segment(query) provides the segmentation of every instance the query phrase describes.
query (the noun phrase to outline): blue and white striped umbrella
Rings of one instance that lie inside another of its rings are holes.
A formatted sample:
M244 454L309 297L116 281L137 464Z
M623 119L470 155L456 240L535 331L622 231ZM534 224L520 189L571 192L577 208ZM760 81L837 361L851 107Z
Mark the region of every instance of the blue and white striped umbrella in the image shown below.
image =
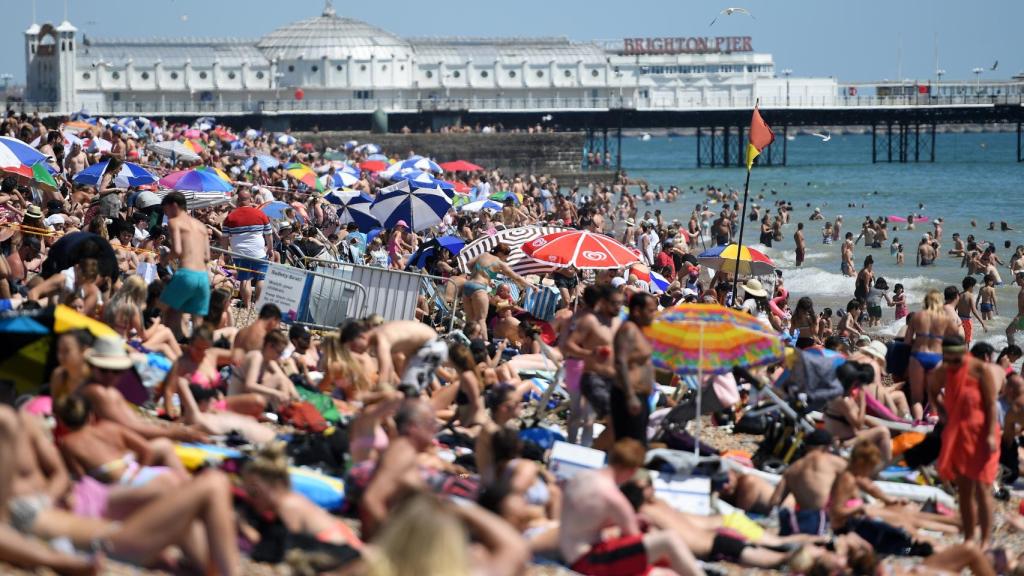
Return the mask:
M488 199L482 199L465 204L458 208L460 212L478 212L482 210L488 210L499 211L504 207L500 204Z
M320 177L320 181L324 188L347 188L355 185L359 180L357 177L347 172L339 171L332 174L327 174Z
M440 188L447 192L454 193L454 186L452 183L434 178L430 173L416 170L405 170L400 172L392 179L399 180L409 180L414 182L417 187L431 187Z
M393 181L398 181L403 179L408 174L412 172L416 172L416 170L409 168L402 168L400 163L395 163L388 166L385 170L380 173L380 177Z
M251 157L245 160L242 167L246 170L251 170L254 163L259 165L264 170L266 170L280 166L280 161L274 157L269 155L256 155L258 156Z
M391 162L387 155L380 153L375 153L370 155L365 159L370 161L374 161Z
M276 138L276 142L281 145L287 146L294 145L297 141L295 137L288 134L281 134Z
M371 143L365 143L355 147L354 150L357 153L368 155L372 155L381 153L381 148L379 145Z
M380 190L371 206L371 213L387 228L393 227L400 221L405 221L413 231L423 230L441 222L442 218L452 206L452 201L446 192L438 187L422 186L414 180L404 180Z
M355 223L362 233L381 226L377 218L370 211L373 198L362 192L346 189L344 190L334 190L325 195L326 201L339 206L337 212L341 224Z
M113 182L116 187L124 188L141 186L156 183L158 179L151 173L137 164L131 163L124 163L117 175L114 176ZM98 185L107 168L109 161L104 161L93 165L76 174L73 180L75 184L94 186Z
M402 169L412 169L440 174L444 171L438 164L429 158L421 157L414 157L398 163Z
M344 150L348 151L352 151L354 149L358 146L358 142L355 140L350 140L345 142L343 146Z
M361 170L356 166L349 164L341 164L340 171L350 174L358 178L361 176Z

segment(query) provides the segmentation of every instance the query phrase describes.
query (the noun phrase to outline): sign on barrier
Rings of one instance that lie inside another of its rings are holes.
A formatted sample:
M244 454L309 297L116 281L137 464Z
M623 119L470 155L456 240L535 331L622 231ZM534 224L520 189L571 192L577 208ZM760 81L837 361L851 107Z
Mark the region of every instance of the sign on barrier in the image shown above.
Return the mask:
M275 304L281 309L283 322L292 323L302 316L308 297L309 289L312 279L305 270L288 266L284 266L271 263L268 267L260 296L257 302L257 310L266 304Z

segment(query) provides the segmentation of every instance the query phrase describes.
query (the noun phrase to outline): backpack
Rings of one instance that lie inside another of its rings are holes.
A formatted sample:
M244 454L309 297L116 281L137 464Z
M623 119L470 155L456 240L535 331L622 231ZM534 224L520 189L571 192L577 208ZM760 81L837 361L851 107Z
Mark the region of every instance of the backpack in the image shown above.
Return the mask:
M281 407L277 412L283 422L301 431L319 433L325 431L328 425L326 421L317 408L308 402L298 401Z

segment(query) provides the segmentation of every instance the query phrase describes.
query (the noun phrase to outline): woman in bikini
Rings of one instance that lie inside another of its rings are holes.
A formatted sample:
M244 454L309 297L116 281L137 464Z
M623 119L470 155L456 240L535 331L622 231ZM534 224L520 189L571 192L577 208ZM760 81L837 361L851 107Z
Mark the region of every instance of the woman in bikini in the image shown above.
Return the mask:
M166 380L161 394L166 412L172 418L180 417L184 423L196 426L208 434L226 434L234 430L239 432L252 442L258 444L272 440L274 436L273 432L258 423L257 419L262 415L267 401L259 394L253 393L224 396L219 366L228 363L231 355L229 350L212 347L213 333L209 325L200 325L195 328L189 345L185 352L174 364ZM175 394L179 402L175 403Z
M89 367L84 358L84 351L92 345L93 337L87 330L74 330L60 335L57 341L57 359L58 365L51 374L50 383L50 394L55 402L73 393L81 386L87 383L90 377Z
M482 254L469 264L470 278L463 285L463 304L467 322L477 322L481 327L483 332L482 337L487 341L487 330L486 323L489 301L489 292L492 282L499 274L503 274L524 288L532 284L518 274L506 263L512 248L500 242L488 253Z
M104 309L104 321L132 346L141 352L149 351L160 352L173 362L183 353L171 330L162 324L156 323L146 329L143 318L147 296L147 286L140 275L128 276Z
M908 365L908 379L910 386L910 394L911 412L916 422L924 417L924 403L926 399L926 381L928 373L938 367L942 360L941 347L943 336L959 334L961 324L944 309L942 293L933 289L925 295L923 311L915 313L907 325L907 332L903 340L911 345L911 358Z
M825 429L848 446L862 440L870 441L879 448L884 466L891 458L891 437L887 428L880 426L871 427L866 422L866 393L863 388L873 383L875 376L875 370L871 365L850 361L838 367L835 374L844 387L844 394L828 402L823 412Z
M799 335L796 340L796 344L799 349L808 348L814 345L823 343L819 335L819 323L813 307L813 302L811 298L806 296L799 299L793 312L790 323L790 332L796 334L799 330Z

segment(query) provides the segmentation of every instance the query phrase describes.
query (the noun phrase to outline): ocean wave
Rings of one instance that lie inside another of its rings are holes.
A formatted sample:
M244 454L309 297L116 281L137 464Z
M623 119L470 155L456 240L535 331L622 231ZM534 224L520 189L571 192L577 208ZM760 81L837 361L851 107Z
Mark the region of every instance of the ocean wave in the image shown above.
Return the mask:
M828 272L816 267L803 267L799 268L786 269L783 276L786 287L796 296L806 295L812 297L819 296L832 299L840 298L845 299L852 298L855 285L855 278L845 276L837 272ZM907 303L911 305L922 302L927 289L941 285L939 281L923 276L915 276L904 278L885 277L891 290L897 282L903 285L907 298Z

